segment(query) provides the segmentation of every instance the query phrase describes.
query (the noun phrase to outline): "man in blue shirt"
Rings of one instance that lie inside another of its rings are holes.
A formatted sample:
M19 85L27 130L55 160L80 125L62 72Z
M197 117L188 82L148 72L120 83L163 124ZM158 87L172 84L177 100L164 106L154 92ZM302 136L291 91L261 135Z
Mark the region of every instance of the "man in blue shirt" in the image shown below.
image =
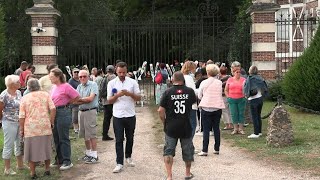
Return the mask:
M79 71L80 85L78 85L77 90L79 93L81 98L79 100L79 114L79 122L80 124L79 137L85 139L86 151L85 155L82 159L85 163L90 164L98 162L97 149L97 118L98 96L98 85L94 82L89 80L89 72L85 70Z

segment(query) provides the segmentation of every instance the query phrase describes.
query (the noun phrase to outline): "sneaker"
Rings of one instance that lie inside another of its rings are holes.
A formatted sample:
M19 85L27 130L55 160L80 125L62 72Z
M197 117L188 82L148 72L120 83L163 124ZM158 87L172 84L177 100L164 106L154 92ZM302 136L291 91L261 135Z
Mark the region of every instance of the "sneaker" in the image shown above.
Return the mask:
M213 154L218 155L219 155L219 151L214 151Z
M253 139L261 137L259 136L261 135L252 134L248 136L249 139Z
M59 164L56 160L53 164L52 162L49 167L54 168L58 167L59 165Z
M203 132L199 131L200 132L196 132L195 135L198 136L203 136Z
M91 158L91 157L85 154L84 156L78 159L79 160L81 161L85 161Z
M133 158L126 158L126 161L129 167L134 167L135 165L132 159Z
M67 170L73 167L73 165L71 162L69 165L65 164L62 165L59 169L62 171Z
M4 175L16 175L17 173L11 169L5 169L4 171Z
M243 126L245 127L249 126L249 123L244 123Z
M78 128L77 130L76 128L74 131L75 134L78 134L79 132Z
M197 153L202 152L200 150L196 149L194 150L194 154L199 154Z
M211 130L210 132L210 136L214 136L214 134Z
M202 152L198 153L198 156L207 156L209 154L206 152L200 151Z
M104 137L103 136L102 141L109 141L115 139L109 136L106 137Z
M84 162L87 164L94 164L98 162L98 156L97 158L91 157Z
M113 168L113 173L118 173L122 171L123 167L123 165L119 164L118 163L114 169Z

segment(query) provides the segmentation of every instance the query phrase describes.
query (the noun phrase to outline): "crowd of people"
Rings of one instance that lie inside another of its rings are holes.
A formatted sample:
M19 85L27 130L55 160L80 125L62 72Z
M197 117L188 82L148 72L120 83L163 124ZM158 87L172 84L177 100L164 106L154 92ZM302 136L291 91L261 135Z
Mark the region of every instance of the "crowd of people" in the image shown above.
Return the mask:
M231 130L232 135L240 134L245 135L244 127L245 121L245 110L248 103L250 108L254 127L254 133L248 136L249 139L262 137L261 128L262 124L261 119L261 111L263 104L263 97L267 96L268 91L266 81L258 74L258 70L256 66L251 66L249 70L249 76L245 77L240 73L244 71L240 63L236 61L231 64L231 75L227 74L228 70L225 64L214 63L211 59L206 62L195 62L186 60L182 66L181 71L175 72L172 77L172 87L166 90L156 92L161 94L160 106L158 110L160 118L164 125L165 136L164 157L164 161L167 172L167 180L172 180L172 172L173 158L175 155L175 150L178 140L180 140L182 152L182 157L186 164L185 179L191 179L195 176L190 171L194 153L200 156L209 156L210 131L213 131L214 139L213 154L219 155L220 151L220 120L223 119L225 126L222 130ZM195 149L193 145L193 137L195 133L203 136L202 147L201 151Z
M2 154L5 164L4 175L13 175L17 173L11 168L10 159L13 149L17 160L17 169L24 169L23 156L29 167L31 179L38 179L35 169L37 163L44 162L45 168L45 176L50 176L50 168L56 167L63 172L73 167L71 156L72 151L69 135L70 126L84 141L85 147L83 157L78 158L88 164L93 164L99 161L97 149L97 113L103 106L103 117L102 140L107 141L115 139L116 163L113 173L118 173L123 171L125 161L128 166L135 167L132 157L135 127L136 123L135 102L141 100L139 85L128 73L128 67L125 62L119 61L115 65L108 65L105 72L93 67L90 74L87 67L79 68L73 68L71 73L72 77L67 81L66 76L56 63L47 66L48 74L38 80L34 74L36 68L24 61L13 75L8 75L5 79L6 89L0 94L0 119L2 119L4 138L4 146ZM162 81L156 85L156 102L159 106L158 110L160 118L164 125L165 143L163 155L168 179L172 179L172 167L177 143L180 139L186 168L185 179L190 179L194 176L191 172L191 163L194 159L194 154L201 156L209 156L210 133L214 134L213 154L218 155L220 151L220 121L222 118L225 125L224 130L230 130L230 133L244 135L245 108L249 105L255 131L247 138L259 138L261 134L261 111L263 104L263 97L267 95L268 89L264 80L258 73L257 66L251 66L249 70L249 76L245 77L241 74L242 69L240 63L236 61L231 64L230 75L227 67L224 63L220 65L210 60L206 62L194 62L187 59L171 76L164 62L159 64L159 71L162 76ZM193 140L194 135L203 135L203 142L201 150L194 149ZM115 137L108 136L112 117L113 128ZM54 161L51 163L52 142L55 149Z

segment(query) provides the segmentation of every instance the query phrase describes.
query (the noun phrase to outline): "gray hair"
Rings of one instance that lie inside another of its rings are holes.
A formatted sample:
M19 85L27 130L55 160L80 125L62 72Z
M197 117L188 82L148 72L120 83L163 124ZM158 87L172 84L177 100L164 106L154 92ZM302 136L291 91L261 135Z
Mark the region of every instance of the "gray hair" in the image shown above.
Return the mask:
M28 80L27 85L28 88L30 92L36 91L40 90L40 84L38 79L32 78Z
M173 76L173 81L176 82L180 82L184 84L185 83L185 79L183 73L180 71L178 71L174 73Z
M206 67L207 76L208 75L210 76L213 77L220 73L220 71L219 67L215 64L208 64Z
M258 70L257 66L252 65L249 69L249 74L252 75L257 75L258 74Z
M19 79L20 79L18 75L9 75L5 77L5 83L6 87L7 87L12 84L20 82Z
M232 61L231 68L236 67L241 67L241 63L237 62L239 61L234 61L233 63Z

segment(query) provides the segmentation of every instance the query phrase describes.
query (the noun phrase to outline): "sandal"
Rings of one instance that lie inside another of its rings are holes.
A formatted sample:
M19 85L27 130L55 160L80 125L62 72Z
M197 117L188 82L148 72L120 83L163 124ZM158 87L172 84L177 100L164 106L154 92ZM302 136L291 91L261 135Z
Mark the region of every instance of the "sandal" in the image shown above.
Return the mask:
M239 134L244 135L245 135L245 133L242 129L241 131L240 129Z
M237 130L233 130L231 133L231 135L238 134L238 131Z
M191 176L186 176L185 179L186 180L192 179L194 176L191 172L190 175Z

